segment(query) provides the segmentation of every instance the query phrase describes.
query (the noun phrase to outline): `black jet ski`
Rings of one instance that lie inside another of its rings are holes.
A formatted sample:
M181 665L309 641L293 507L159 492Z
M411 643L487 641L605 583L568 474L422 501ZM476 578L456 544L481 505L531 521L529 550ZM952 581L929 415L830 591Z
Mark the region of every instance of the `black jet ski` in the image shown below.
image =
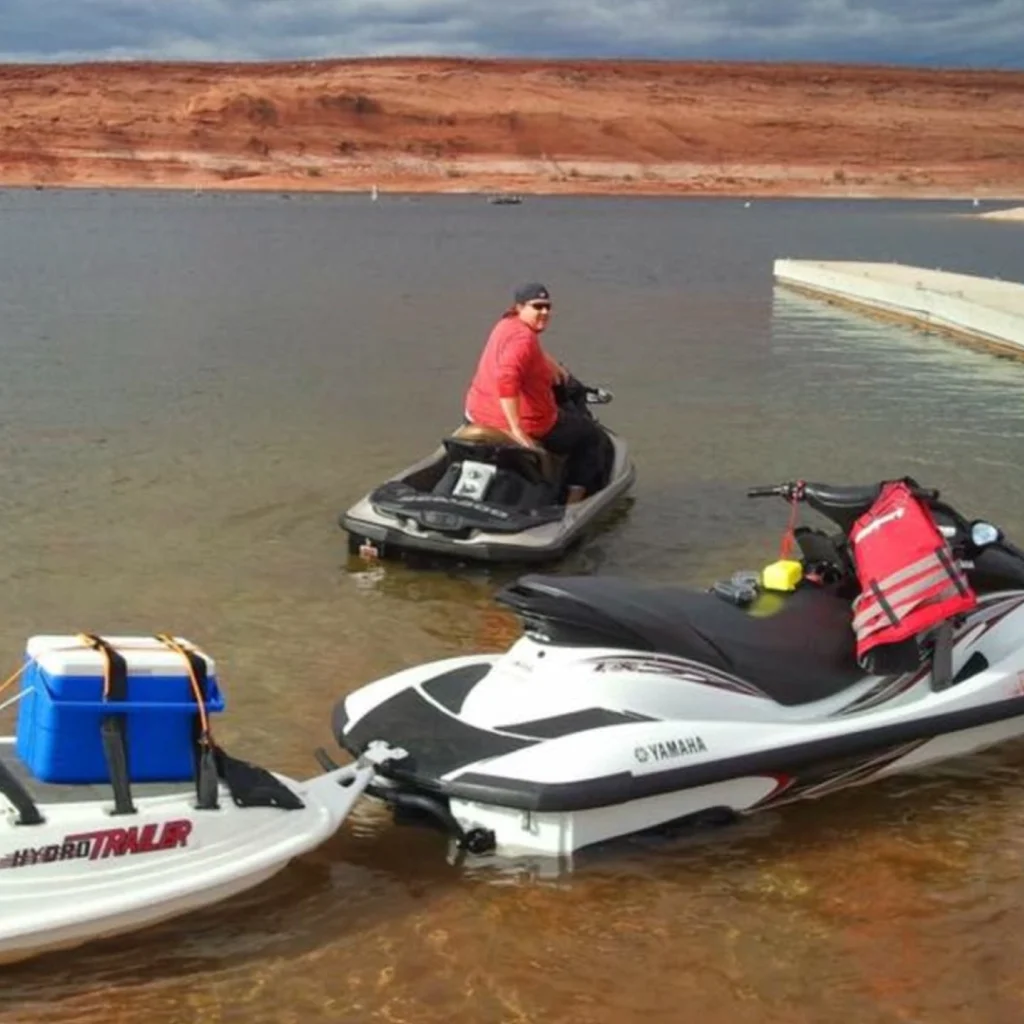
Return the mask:
M416 552L480 562L536 562L559 557L629 490L636 473L624 440L601 423L610 443L604 486L578 503L565 505L564 460L549 452L526 449L501 431L465 423L450 434L432 454L383 483L342 514L338 521L348 535L350 552L371 559ZM592 407L609 403L613 395L605 389L589 387L572 378L555 388L559 405L596 420Z

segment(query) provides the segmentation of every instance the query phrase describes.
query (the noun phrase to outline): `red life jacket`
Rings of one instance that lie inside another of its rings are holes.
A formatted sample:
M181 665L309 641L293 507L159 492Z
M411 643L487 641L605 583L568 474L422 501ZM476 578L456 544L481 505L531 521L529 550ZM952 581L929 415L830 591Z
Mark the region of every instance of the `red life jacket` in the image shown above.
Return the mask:
M895 643L918 634L975 607L978 599L926 505L913 495L905 481L894 481L884 484L879 496L869 510L856 521L849 537L861 591L853 605L858 660L879 644Z

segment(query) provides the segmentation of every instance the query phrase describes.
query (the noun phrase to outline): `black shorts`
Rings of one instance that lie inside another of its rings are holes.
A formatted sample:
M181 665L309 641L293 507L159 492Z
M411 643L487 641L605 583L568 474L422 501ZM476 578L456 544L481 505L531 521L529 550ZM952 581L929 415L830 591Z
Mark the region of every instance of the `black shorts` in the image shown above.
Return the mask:
M562 409L553 428L545 435L538 439L542 445L553 453L566 458L566 486L582 486L589 496L606 485L611 468L613 448L608 435L589 417Z

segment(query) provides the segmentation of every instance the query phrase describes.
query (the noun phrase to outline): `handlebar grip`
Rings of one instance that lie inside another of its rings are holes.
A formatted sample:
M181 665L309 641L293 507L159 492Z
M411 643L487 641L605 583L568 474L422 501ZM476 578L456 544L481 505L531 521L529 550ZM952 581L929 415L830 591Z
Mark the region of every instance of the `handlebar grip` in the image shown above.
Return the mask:
M754 487L747 490L747 498L770 497L784 495L786 491L785 485L775 485L771 486L766 486Z
M604 388L587 386L585 389L585 396L587 404L601 405L610 403L614 397L611 391Z

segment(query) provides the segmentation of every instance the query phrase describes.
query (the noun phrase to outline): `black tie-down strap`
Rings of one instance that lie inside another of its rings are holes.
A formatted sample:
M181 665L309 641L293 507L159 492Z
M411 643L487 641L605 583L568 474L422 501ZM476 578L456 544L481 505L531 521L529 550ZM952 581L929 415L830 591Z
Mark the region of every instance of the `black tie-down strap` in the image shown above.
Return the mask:
M216 750L208 718L207 703L209 697L207 664L204 657L180 643L169 634L157 634L156 639L165 646L182 657L185 663L197 712L194 718L193 735L193 757L196 792L196 808L202 810L216 810L219 806L219 793L218 772L215 754Z
M222 748L214 747L218 773L227 786L236 805L240 807L273 807L284 810L299 810L305 806L302 800L268 770L228 755Z
M930 641L932 665L932 689L937 692L948 688L953 683L953 660L952 656L954 636L953 624L948 619L939 624L934 630Z
M196 769L196 808L202 810L219 810L219 782L223 780L236 807L276 807L287 810L303 808L304 804L294 793L267 770L231 756L211 738L203 743L197 715L196 724L194 754Z
M197 809L216 810L219 806L219 779L224 781L237 807L274 807L286 810L302 809L305 805L299 797L267 770L230 756L214 741L205 705L209 697L207 663L200 654L185 647L166 634L159 634L156 639L185 658L198 710L194 728L194 748Z
M129 754L127 721L126 712L113 711L103 715L101 722L101 736L105 760L114 796L114 815L137 813L133 802L128 765ZM83 633L81 637L87 646L98 651L104 662L103 703L116 705L127 700L127 667L124 657L99 636Z
M43 824L45 820L32 796L11 771L0 760L0 795L6 798L18 813L18 817L15 824L27 826Z

